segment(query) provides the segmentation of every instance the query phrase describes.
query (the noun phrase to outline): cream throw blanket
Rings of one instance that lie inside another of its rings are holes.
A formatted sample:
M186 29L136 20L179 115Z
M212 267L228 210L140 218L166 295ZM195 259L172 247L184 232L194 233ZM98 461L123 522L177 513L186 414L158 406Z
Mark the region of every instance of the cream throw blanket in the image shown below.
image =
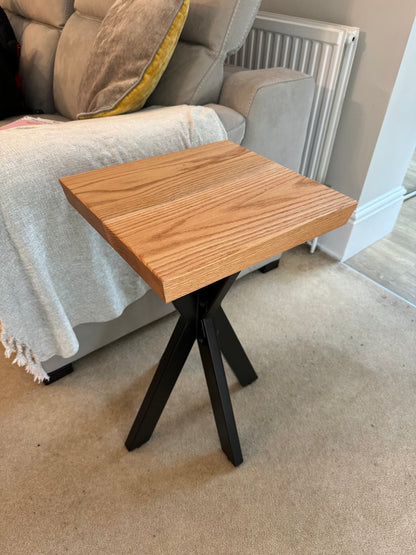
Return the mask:
M106 118L0 131L0 243L1 253L0 276L0 332L6 355L41 381L47 376L40 363L55 355L70 357L78 351L78 343L72 328L81 323L107 321L119 316L128 305L145 294L149 287L67 201L57 178L77 173L226 139L226 132L214 111L205 107L177 106L144 110L137 113Z

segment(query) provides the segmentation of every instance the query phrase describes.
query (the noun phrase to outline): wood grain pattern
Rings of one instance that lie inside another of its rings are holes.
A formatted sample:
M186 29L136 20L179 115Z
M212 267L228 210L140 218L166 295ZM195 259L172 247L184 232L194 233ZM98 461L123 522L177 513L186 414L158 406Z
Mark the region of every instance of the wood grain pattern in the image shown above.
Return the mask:
M355 201L329 188L317 183L229 141L217 143L67 177L60 180L69 201L150 285L162 299L168 302L281 252L345 224L356 205Z

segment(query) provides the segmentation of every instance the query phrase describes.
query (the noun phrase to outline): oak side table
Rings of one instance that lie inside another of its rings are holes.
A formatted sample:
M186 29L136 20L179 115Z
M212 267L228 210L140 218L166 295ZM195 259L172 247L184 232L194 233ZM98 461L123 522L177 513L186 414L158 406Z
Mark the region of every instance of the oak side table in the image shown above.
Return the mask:
M194 343L198 344L222 449L236 467L243 459L221 355L226 358L240 383L243 387L254 381L257 376L221 306L221 302L241 270L346 224L357 203L340 193L300 175L230 141L222 141L203 146L65 177L60 180L68 200L80 213L153 289L166 302L172 301L180 316L127 438L126 447L131 450L141 445L150 438Z

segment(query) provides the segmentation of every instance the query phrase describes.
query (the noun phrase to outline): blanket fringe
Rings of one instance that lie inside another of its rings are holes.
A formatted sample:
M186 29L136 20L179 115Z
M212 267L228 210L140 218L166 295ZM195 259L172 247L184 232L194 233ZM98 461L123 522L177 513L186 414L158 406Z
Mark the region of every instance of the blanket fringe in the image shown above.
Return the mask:
M20 367L25 367L26 371L34 376L34 381L41 383L45 380L49 380L49 376L45 371L31 349L26 345L20 343L17 339L7 335L4 325L0 319L0 339L5 349L5 357L10 358L15 357L12 362Z

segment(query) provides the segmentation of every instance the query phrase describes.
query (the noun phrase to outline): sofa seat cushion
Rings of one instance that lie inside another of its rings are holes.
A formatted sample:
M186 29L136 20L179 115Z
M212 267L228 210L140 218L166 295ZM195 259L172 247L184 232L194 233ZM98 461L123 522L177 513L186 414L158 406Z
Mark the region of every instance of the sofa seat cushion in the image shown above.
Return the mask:
M238 112L226 106L218 104L208 104L205 106L214 110L221 121L227 134L228 139L240 145L245 135L246 123L246 118Z

